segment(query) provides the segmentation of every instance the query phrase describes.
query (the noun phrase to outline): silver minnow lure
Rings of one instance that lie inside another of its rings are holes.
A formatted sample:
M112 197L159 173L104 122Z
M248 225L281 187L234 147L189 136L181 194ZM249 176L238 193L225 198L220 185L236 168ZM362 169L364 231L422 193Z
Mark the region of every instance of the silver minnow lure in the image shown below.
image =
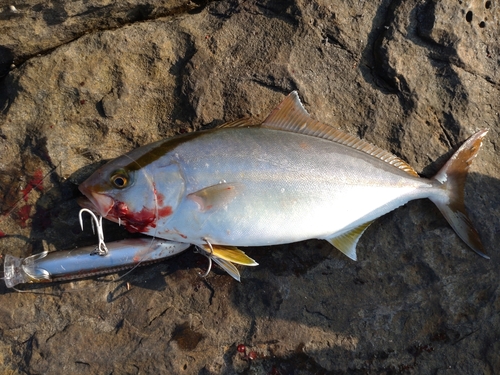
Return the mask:
M415 170L401 159L369 143L312 119L303 107L296 92L292 92L260 125L254 126L247 120L239 120L215 129L191 133L156 142L131 151L100 168L78 188L89 200L86 205L107 219L123 223L131 232L139 232L174 241L190 243L216 250L220 256L226 247L274 245L315 238L327 240L352 259L356 259L356 244L365 230L375 219L414 199L427 198L433 201L456 232L469 247L481 255L487 257L478 235L467 215L464 204L464 185L469 167L480 147L487 130L479 131L467 140L432 179L420 178Z
M112 273L131 268L137 265L146 265L177 254L187 249L191 244L174 242L150 238L133 238L107 243L107 252L104 256L97 254L95 246L84 247L65 251L44 252L24 258L20 258L9 255L5 255L4 266L4 278L6 286L11 288L18 284L27 283L53 282L71 280Z

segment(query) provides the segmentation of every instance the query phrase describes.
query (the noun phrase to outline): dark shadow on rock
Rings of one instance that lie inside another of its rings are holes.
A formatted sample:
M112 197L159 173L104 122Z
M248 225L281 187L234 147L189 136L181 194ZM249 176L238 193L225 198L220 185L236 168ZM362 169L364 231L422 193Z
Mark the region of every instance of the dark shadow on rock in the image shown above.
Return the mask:
M58 25L64 23L68 18L68 14L65 9L63 3L54 3L54 6L50 8L46 8L42 10L42 14L45 21L49 26Z
M190 61L196 52L196 49L194 41L190 35L184 34L186 48L184 55L179 57L169 70L169 73L176 77L176 86L174 90L176 96L180 98L177 102L181 105L175 107L172 113L172 120L170 124L164 124L165 129L160 130L165 133L171 128L172 124L181 123L191 123L194 115L196 111L190 104L189 96L193 90L191 86L185 83L185 78L190 76L192 68Z
M261 11L263 15L269 18L277 18L282 20L296 27L299 25L302 14L301 15L301 10L296 1L274 1L257 1L256 4L257 8Z
M12 76L7 74L7 75L3 77L0 74L0 113L4 114L8 113L10 107L20 91L20 88L18 83L18 79ZM2 131L0 126L0 136L2 136Z
M397 95L401 106L405 112L410 112L415 108L416 104L409 87L404 76L398 75L388 62L387 49L383 42L390 40L397 9L401 6L403 0L395 1L383 1L379 7L375 16L372 22L372 28L368 36L366 46L362 52L360 62L358 66L363 77L373 88L385 94L392 94Z
M452 147L463 140L457 138L460 134L460 127L459 122L455 121L453 113L457 113L467 111L468 94L458 75L454 70L452 64L463 68L464 64L460 59L457 52L455 44L459 41L459 37L450 32L446 34L442 31L440 37L440 43L436 42L431 36L434 27L436 2L425 2L427 3L417 5L410 13L410 23L407 29L407 34L410 41L415 44L426 49L427 53L427 57L431 66L435 69L435 79L440 82L441 92L441 98L446 99L446 103L454 103L452 108L450 104L445 105L443 109L443 116L440 120L440 125L446 138L441 140L446 144Z
M257 14L262 15L270 19L279 19L297 27L300 21L301 13L300 7L297 4L296 0L279 1L267 0L260 0L253 2L245 3L238 0L231 0L222 2L216 1L209 2L208 11L211 15L215 16L223 20L231 18L235 14L239 13L243 11L247 11L252 14Z
M42 240L60 250L64 250L74 248L78 246L88 246L96 243L97 238L92 232L89 217L84 216L85 226L83 233L81 230L78 219L78 214L80 207L76 200L83 195L78 191L78 185L96 169L104 163L96 163L82 168L74 173L67 180L58 175L58 167L48 176L53 187L44 193L37 202L35 207L36 211L32 218L32 230L30 240L33 246L33 253L37 253L42 251ZM120 238L120 232L123 232L123 228L115 229L111 222L103 221L107 241Z
M393 23L397 7L401 4L401 0L396 1L383 1L377 10L376 14L372 22L372 29L368 35L366 47L363 50L359 66L359 68L366 82L370 83L373 88L387 94L397 94L399 89L394 79L394 73L392 69L388 64L386 60L385 52L382 48L383 41L387 38L389 27Z
M127 17L135 22L142 21L149 19L151 15L154 10L155 9L153 5L149 4L139 4L127 12Z
M10 49L2 46L0 46L0 80L4 77L7 75L14 60L14 55ZM0 102L0 110L3 107ZM0 85L1 85L1 81L0 81Z
M430 57L444 62L460 64L460 60L457 54L454 44L459 41L459 37L451 33L444 34L444 31L441 31L440 36L441 43L436 42L431 36L436 19L435 13L436 9L436 2L428 2L416 5L411 11L409 17L410 23L407 29L407 34L410 41L427 49Z

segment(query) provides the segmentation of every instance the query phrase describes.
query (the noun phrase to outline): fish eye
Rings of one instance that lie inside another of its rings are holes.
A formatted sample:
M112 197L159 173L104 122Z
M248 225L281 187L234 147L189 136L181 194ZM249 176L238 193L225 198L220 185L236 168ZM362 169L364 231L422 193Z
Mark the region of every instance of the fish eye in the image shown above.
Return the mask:
M128 186L129 182L129 177L127 172L123 170L116 170L112 175L110 179L110 181L115 188L122 189Z

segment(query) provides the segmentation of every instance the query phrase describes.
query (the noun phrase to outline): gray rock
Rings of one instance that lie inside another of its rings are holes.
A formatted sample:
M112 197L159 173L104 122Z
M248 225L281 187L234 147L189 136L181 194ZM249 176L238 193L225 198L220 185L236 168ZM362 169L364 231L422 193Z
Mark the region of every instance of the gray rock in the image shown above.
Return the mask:
M77 185L103 162L133 148L169 136L210 127L247 115L263 119L286 94L296 88L312 116L367 140L402 157L425 176L432 176L463 140L480 128L491 128L467 181L466 204L492 259L484 260L468 250L430 201L415 201L381 218L366 231L358 246L358 263L348 259L325 242L318 241L246 250L261 266L242 270L241 284L217 269L202 280L207 261L190 250L161 264L136 270L116 281L117 276L26 289L34 293L17 293L0 286L0 368L3 373L30 373L315 374L338 373L493 374L499 372L500 297L497 243L500 213L499 174L500 50L498 42L499 6L495 1L388 2L270 1L164 2L92 2L25 2L13 13L6 3L0 14L0 62L4 77L0 83L0 224L2 253L25 257L42 249L61 250L97 242L89 227L81 234L77 220ZM111 222L104 227L107 241L128 235ZM238 344L245 344L245 353L237 352Z

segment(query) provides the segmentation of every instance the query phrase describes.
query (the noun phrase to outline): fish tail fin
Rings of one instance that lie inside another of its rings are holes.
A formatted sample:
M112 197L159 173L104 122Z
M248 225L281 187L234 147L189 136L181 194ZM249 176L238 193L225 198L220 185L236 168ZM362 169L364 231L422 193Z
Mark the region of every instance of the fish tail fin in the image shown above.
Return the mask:
M432 179L440 187L445 190L446 194L432 197L430 198L436 205L451 226L457 234L470 248L483 257L489 259L482 244L478 233L468 216L465 208L464 199L464 188L466 179L470 165L480 149L482 142L488 131L487 128L479 131L466 140L463 144L452 156L441 169Z

